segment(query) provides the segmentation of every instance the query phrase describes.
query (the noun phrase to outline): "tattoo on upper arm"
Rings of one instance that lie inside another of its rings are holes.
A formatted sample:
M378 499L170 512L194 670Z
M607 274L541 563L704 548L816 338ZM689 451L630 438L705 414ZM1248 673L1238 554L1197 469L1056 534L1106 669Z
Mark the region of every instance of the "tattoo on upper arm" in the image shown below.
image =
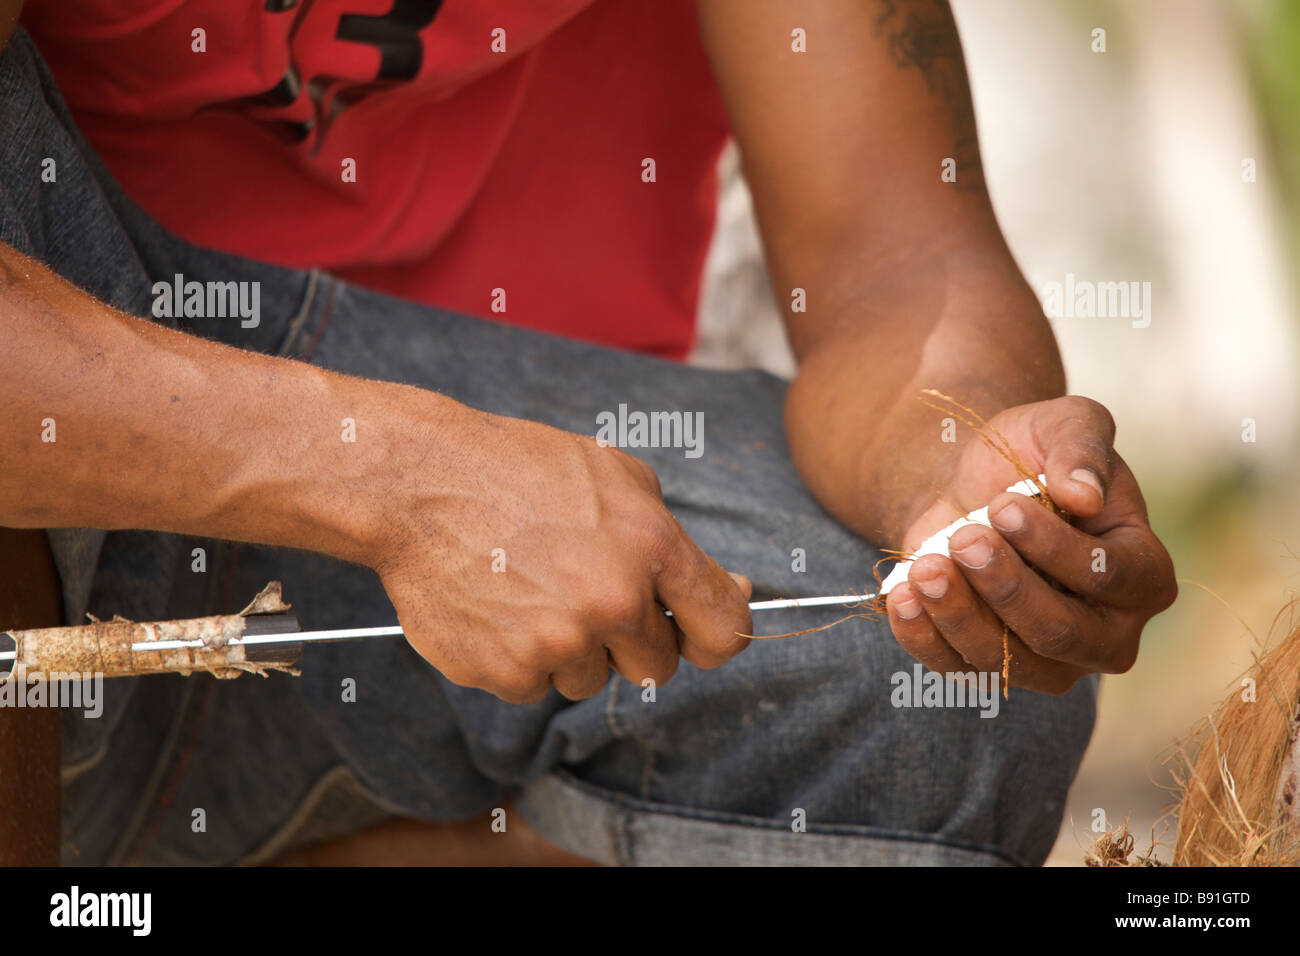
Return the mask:
M974 115L960 42L948 0L875 0L880 11L875 21L876 36L885 38L892 62L901 69L915 68L920 71L939 111L955 132L952 157L956 160L958 189L965 191L982 191L985 187L979 152Z

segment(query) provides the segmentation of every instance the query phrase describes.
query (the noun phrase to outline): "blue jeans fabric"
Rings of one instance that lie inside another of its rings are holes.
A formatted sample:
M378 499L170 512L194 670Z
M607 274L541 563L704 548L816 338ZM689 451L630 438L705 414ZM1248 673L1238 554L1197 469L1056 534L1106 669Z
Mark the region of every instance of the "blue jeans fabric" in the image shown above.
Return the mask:
M448 682L398 638L311 647L301 660L302 677L152 677L108 682L105 716L95 721L70 711L65 718L65 860L79 862L230 863L248 859L284 831L322 780L344 767L384 812L429 820L466 819L513 800L531 824L559 845L608 863L799 863L1038 864L1050 850L1095 717L1095 678L1057 698L1015 691L992 720L969 708L894 708L891 676L914 665L880 620L852 619L819 634L758 642L719 670L700 671L687 664L647 702L640 689L613 675L598 696L575 704L556 695L522 708ZM800 484L781 432L784 382L759 371L708 371L460 316L365 291L319 272L286 269L194 247L165 232L125 198L79 135L29 38L20 28L0 61L0 238L102 299L138 315L148 315L155 280L259 281L262 323L245 330L237 318L177 320L183 331L341 371L430 388L482 409L593 435L598 413L619 408L704 412L704 455L690 460L679 447L633 450L657 470L668 506L696 542L724 566L751 576L757 598L867 591L879 552L828 517ZM396 617L374 573L315 554L141 531L53 533L69 612L149 619L235 612L269 579L278 579L306 629L394 623ZM783 633L829 623L843 612L829 608L757 614L757 633ZM206 549L206 571L192 571L192 548ZM56 162L57 182L40 179L45 158ZM356 702L344 701L341 686L355 680ZM794 571L793 549L806 554L806 571Z

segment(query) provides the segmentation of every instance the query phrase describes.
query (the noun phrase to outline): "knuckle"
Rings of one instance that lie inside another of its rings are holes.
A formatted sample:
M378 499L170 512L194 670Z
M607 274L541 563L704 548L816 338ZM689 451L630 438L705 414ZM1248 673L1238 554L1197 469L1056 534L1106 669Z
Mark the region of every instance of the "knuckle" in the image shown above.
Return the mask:
M596 600L591 612L598 620L609 625L615 630L624 631L638 630L641 623L646 617L646 598L640 589L628 584L610 587Z
M590 646L590 639L582 629L575 625L565 628L559 628L548 631L536 638L538 657L541 661L552 662L567 662L587 656Z
M723 649L724 661L732 659L748 648L752 642L752 638L745 636L740 636L739 633L733 637L732 642Z
M598 675L593 674L573 683L567 683L562 687L557 684L557 688L564 697L571 700L584 700L598 695L605 687L608 677L608 673L602 673Z
M1167 610L1176 600L1179 593L1179 587L1174 566L1171 558L1161 546L1157 575L1162 584L1157 589L1157 598L1156 605L1159 611Z
M661 508L648 507L641 510L633 520L631 538L639 553L656 562L661 562L671 553L675 539L670 519L666 512Z
M1090 398L1080 397L1084 407L1091 418L1109 437L1113 437L1116 430L1116 424L1113 415L1106 406Z
M537 674L521 668L516 668L496 673L485 688L502 699L515 704L531 703L545 696L546 688L543 681L539 679Z
M1116 429L1114 418L1109 410L1099 402L1083 396L1069 396L1059 400L1062 404L1056 406L1061 414L1055 421L1054 431L1059 438L1067 440L1074 449L1101 464L1108 463Z
M1032 648L1042 655L1055 660L1063 659L1078 642L1079 632L1076 622L1066 617L1054 617L1045 621L1037 628Z
M945 643L927 620L923 614L914 619L908 620L899 620L896 624L891 621L891 626L895 637L899 644L911 654L927 664L929 658L940 652Z
M980 629L970 627L968 623L964 628L964 633L952 632L949 645L966 664L977 672L1000 673L1003 663L1002 628Z
M1009 573L994 575L991 579L983 583L981 593L986 602L991 606L997 608L1004 608L1016 605L1021 599L1024 592L1024 570L1016 569Z
M890 628L897 640L910 646L918 644L927 639L932 628L925 613L918 614L915 618L904 618L893 612L895 606L888 603L887 608L891 612L889 618Z
M1176 602L1179 592L1179 587L1176 581L1171 578L1162 590L1160 598L1157 604L1160 612L1166 610Z
M658 687L668 683L676 674L680 659L677 654L673 654L655 667L651 668L649 673L643 675L642 680L649 678L653 680ZM640 684L640 680L635 683Z
M1127 673L1135 665L1138 656L1140 632L1127 639L1119 641L1110 654L1105 669L1106 673L1120 674Z
M689 656L689 661L695 667L702 670L712 670L718 668L728 661L730 657L721 654L694 649Z
M634 458L632 459L639 468L644 480L657 498L662 498L662 489L661 484L656 472L650 465L639 459Z
M644 650L636 656L619 658L615 656L615 670L624 679L635 686L644 687L646 681L652 681L656 687L665 684L675 675L679 661L675 648L673 653L660 655L645 654Z
M490 681L486 676L457 667L445 665L440 665L438 669L442 676L453 684L462 687L484 689L488 688Z
M1062 533L1062 529L1043 529L1035 542L1037 549L1032 565L1026 565L1025 573L1048 578L1052 576L1045 570L1037 570L1046 566L1057 568L1067 568L1079 560L1080 550L1076 542L1067 537L1068 532ZM1091 550L1082 551L1082 557L1088 561L1090 569L1093 558ZM1108 559L1106 565L1109 570L1112 563Z
M684 652L691 665L703 670L713 670L725 664L750 644L749 639L741 638L729 646L714 646L702 647L698 644L692 644L689 649L689 653Z
M941 633L947 636L955 638L962 638L970 635L973 625L978 624L978 619L970 607L947 604L930 610L929 615L931 620Z
M1080 450L1084 457L1096 465L1104 479L1109 472L1110 461L1112 446L1110 440L1095 433L1089 433L1081 438L1079 442Z
M719 614L713 627L707 637L707 648L711 655L717 656L719 665L730 659L742 651L749 644L752 625L751 618L747 608L743 609L729 609Z
M1087 573L1086 577L1090 580L1092 593L1103 593L1113 590L1120 581L1126 572L1120 556L1103 549L1104 561L1099 568L1091 552L1084 556Z
M752 634L752 615L746 603L741 603L732 607L726 617L724 634L730 644L736 645L733 654L747 646L749 642L747 635Z

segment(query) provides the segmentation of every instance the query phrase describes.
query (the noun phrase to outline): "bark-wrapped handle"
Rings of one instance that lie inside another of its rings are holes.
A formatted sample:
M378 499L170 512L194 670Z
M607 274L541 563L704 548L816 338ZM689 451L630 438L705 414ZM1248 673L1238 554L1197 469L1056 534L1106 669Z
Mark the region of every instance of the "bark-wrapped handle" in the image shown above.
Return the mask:
M246 636L299 632L298 620L280 598L279 582L271 582L241 614L155 622L132 622L120 618L78 626L4 632L15 642L15 658L9 680L61 680L93 675L117 677L162 673L190 674L205 670L220 678L234 678L250 671L264 676L270 670L290 671L302 652L302 643L285 643L245 645L238 640ZM196 645L151 650L140 645L168 642L188 642Z

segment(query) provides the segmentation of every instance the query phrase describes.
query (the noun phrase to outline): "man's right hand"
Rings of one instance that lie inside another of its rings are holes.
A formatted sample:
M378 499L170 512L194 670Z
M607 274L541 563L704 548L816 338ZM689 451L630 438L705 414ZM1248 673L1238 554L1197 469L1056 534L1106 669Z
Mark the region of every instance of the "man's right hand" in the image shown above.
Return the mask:
M723 663L748 645L750 584L743 576L729 575L694 544L665 507L654 471L639 459L589 438L523 420L498 417L460 406L438 407L438 428L411 457L435 466L396 467L378 551L367 562L378 571L413 647L454 683L482 688L513 704L540 700L553 686L571 700L594 696L605 686L611 668L638 686L648 677L661 685L672 677L681 658L706 669ZM408 394L417 411L424 393Z
M663 505L654 473L640 461L588 438L534 423L484 414L431 391L337 374L308 364L235 349L123 315L50 273L45 267L0 243L1 409L0 525L19 528L81 527L146 529L311 550L370 566L379 573L413 647L450 679L516 702L536 700L553 684L570 699L597 694L612 667L633 682L669 680L681 656L700 667L717 666L747 645L749 582L729 576L691 541Z

